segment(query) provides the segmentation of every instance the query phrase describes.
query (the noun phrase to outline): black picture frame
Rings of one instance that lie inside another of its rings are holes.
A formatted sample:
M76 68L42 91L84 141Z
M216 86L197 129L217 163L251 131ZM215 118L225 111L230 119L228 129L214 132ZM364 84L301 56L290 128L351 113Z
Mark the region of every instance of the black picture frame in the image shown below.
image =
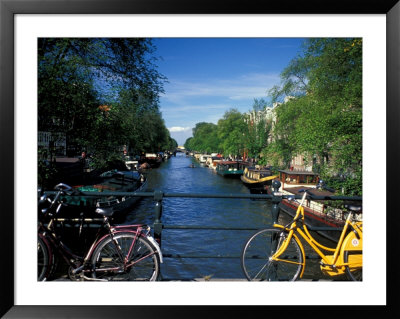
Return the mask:
M397 0L368 0L282 1L252 1L238 2L183 0L55 0L51 1L35 0L0 0L0 67L0 180L1 216L2 228L0 235L1 250L0 301L0 315L9 318L117 318L144 317L148 318L217 316L222 317L229 315L246 316L263 308L256 306L229 307L223 306L67 306L23 306L15 305L14 272L14 196L15 192L14 135L14 18L15 14L130 14L273 14L385 14L387 19L387 113L386 144L387 148L386 161L387 190L386 197L387 237L387 278L381 278L387 282L387 306L336 306L322 307L332 316L349 317L358 316L363 313L392 319L399 312L396 303L395 286L399 282L394 270L396 266L394 259L396 255L395 245L398 241L393 233L396 222L395 192L394 181L398 175L396 168L399 161L399 144L397 138L399 134L400 77L399 73L400 41L400 5ZM276 314L287 315L296 312L311 315L317 313L310 313L308 307L287 307L283 310L279 307L269 306L268 315ZM379 180L377 180L377 200L386 195L379 193ZM378 168L373 174L383 174ZM341 299L347 296L338 296L338 305Z

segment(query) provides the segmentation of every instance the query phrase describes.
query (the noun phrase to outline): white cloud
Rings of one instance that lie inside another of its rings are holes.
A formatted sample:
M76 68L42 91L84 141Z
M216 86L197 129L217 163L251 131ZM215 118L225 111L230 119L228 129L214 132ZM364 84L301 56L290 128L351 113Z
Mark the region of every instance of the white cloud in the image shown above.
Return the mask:
M219 97L231 100L243 100L264 97L267 95L267 91L274 85L278 84L280 80L279 74L270 74L250 73L233 78L229 80L215 79L211 79L207 82L185 81L170 79L165 88L167 93L162 97L167 101L174 103L184 103L187 99L197 97Z
M167 129L171 132L183 132L190 131L193 129L190 127L172 127Z
M238 109L241 112L246 112L251 109L255 99L266 98L268 90L280 82L280 78L278 74L268 73L249 73L231 77L227 79L214 77L206 80L196 79L179 79L169 78L167 83L164 88L166 93L160 96L160 107L163 117L172 137L176 139L180 144L184 143L185 139L192 135L192 129L198 122L205 122L217 124L218 120L222 118L225 112L232 108Z
M171 127L169 129L171 137L177 141L178 145L184 145L185 141L189 138L192 137L192 128L190 127Z
M190 102L180 105L181 104L175 104L171 106L163 107L161 107L161 112L169 112L170 117L174 114L180 117L182 112L196 112L195 114L198 112L207 112L211 110L215 111L216 110L226 110L231 107L232 107L232 105L225 103L221 104L215 103L206 104L208 103L202 104L195 104L194 105L192 101L188 101Z

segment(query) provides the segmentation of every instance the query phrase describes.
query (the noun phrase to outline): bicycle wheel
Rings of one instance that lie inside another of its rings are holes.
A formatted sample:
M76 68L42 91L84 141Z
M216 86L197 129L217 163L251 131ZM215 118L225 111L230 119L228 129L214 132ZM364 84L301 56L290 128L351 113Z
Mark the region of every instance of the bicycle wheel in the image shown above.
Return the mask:
M52 259L50 255L50 250L48 246L43 239L39 236L38 235L37 246L37 252L38 260L37 258L38 268L37 279L38 281L42 281L46 280L49 276L51 272L52 268Z
M353 267L345 266L345 268L346 274L349 279L353 281L362 281L362 266L358 267ZM362 265L362 252L356 251L358 252L350 251L344 251L344 256L343 254L344 262L346 263L351 262L355 262Z
M265 229L257 232L249 238L242 251L241 262L242 268L246 277L250 281L293 281L297 279L301 273L303 268L303 256L297 241L292 237L287 248L277 261L270 258L284 242L287 238L287 233L279 229Z
M156 281L160 270L160 261L157 251L149 241L144 237L136 237L136 233L121 233L113 236L120 248L122 255L121 256L116 244L110 236L103 239L95 250L91 259L94 266L93 278L120 281ZM128 260L124 265L124 259ZM128 256L130 250L130 255ZM132 248L133 241L134 243Z

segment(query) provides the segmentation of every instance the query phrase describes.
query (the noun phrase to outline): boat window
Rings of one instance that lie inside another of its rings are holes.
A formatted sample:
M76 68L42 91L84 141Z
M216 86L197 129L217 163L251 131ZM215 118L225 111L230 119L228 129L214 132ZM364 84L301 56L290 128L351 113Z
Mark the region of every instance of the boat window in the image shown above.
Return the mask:
M299 178L299 183L303 183L301 184L306 183L307 183L307 175L300 175Z

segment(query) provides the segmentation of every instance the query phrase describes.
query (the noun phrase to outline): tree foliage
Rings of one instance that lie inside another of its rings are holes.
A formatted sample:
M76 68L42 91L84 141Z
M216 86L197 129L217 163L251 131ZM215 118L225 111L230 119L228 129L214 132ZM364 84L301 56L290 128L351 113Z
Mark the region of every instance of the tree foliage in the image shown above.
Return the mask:
M264 148L266 148L269 142L270 134L272 126L273 118L267 118L265 115L259 116L256 115L262 113L270 107L264 99L254 99L253 110L243 115L247 124L244 135L245 139L245 144L248 157L255 158L259 156ZM250 118L250 114L254 114L254 116Z
M218 122L218 126L217 133L220 143L220 148L225 156L231 155L232 156L236 156L243 155L246 145L245 137L247 126L243 114L236 109L231 109L226 111L222 118Z
M245 149L247 125L244 120L244 115L240 113L237 109L231 109L226 111L223 117L219 120L217 124L202 122L196 124L195 128L193 128L193 137L186 140L184 146L188 149L204 153L209 153L216 152L224 154L226 156L242 156Z
M282 101L283 96L296 96L296 98L282 104L276 108L277 120L274 131L274 142L264 150L266 155L287 166L291 158L298 154L304 154L306 158L315 158L318 164L313 166L320 172L322 178L327 179L348 194L362 194L362 39L311 39L306 42L303 56L295 58L282 73L282 84L273 88L270 93L274 101Z
M38 43L38 127L40 131L60 132L65 133L69 144L94 154L97 167L109 160L122 155L121 149L125 144L132 153L161 151L173 146L176 142L170 136L159 110L159 94L163 92L163 84L166 78L158 73L155 63L154 50L151 40L140 38L66 38L39 38Z
M226 156L239 157L243 156L252 157L258 157L263 149L268 145L268 141L272 125L272 119L259 118L257 122L252 123L249 117L249 113L240 113L237 109L233 108L224 113L223 117L219 119L217 124L203 122L197 123L193 131L193 137L187 139L184 145L186 149L192 150L204 153L218 152ZM263 111L267 106L266 100L261 99L254 99L253 110L255 112Z
M185 148L198 151L204 153L208 153L217 152L219 149L219 141L217 133L217 125L211 123L201 122L196 124L195 128L193 128L193 138L188 139L185 143Z
M274 109L274 120L270 122L267 118L260 118L256 121L247 114L241 114L235 109L228 110L211 131L204 130L211 123L198 123L193 132L193 137L187 140L185 147L202 152L209 151L211 143L218 140L218 148L213 144L212 150L221 152L225 155L238 155L247 152L250 158L262 154L261 163L288 168L293 158L298 155L302 155L308 164L313 166L314 170L333 187L348 195L362 195L362 38L312 38L304 43L303 52L291 61L281 74L281 84L273 87L269 92L272 103L279 103ZM264 99L254 101L252 112L256 113L268 107Z

